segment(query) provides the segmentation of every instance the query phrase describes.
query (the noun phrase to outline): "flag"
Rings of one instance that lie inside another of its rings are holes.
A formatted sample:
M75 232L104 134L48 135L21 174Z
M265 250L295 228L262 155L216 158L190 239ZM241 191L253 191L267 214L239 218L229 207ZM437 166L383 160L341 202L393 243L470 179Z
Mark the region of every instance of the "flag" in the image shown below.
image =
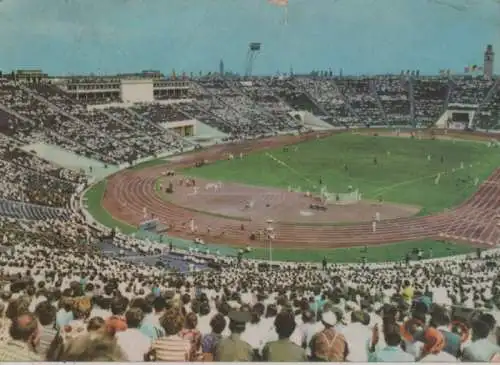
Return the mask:
M464 67L464 72L467 73L472 73L480 71L484 70L483 69L483 67L475 64L472 65Z
M288 0L268 0L270 4L272 4L278 6L287 6L288 4Z

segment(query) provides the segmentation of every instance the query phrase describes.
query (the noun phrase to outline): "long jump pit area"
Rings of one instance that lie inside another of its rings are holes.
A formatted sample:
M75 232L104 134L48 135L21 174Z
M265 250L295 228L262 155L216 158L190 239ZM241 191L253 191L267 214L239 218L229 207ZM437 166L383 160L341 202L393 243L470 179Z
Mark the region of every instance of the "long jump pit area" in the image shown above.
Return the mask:
M500 202L500 170L495 171L479 188L473 196L456 208L426 216L418 216L419 207L392 203L361 200L350 204L327 204L325 210L310 205L321 205L317 197L309 195L305 192L296 192L278 188L250 186L238 183L214 181L196 178L194 186L185 182L190 179L182 174L182 168L193 167L196 161L204 160L209 163L224 159L229 152L234 155L273 148L318 138L317 134L296 136L274 137L261 140L215 146L210 148L173 157L165 164L121 171L109 177L101 205L114 219L138 227L144 220L153 218L166 228L165 235L193 240L198 238L210 243L239 247L266 247L270 244L268 232L272 231L272 247L311 249L364 246L430 239L469 243L481 247L491 247L496 230L496 207ZM175 176L165 176L165 171L175 171Z

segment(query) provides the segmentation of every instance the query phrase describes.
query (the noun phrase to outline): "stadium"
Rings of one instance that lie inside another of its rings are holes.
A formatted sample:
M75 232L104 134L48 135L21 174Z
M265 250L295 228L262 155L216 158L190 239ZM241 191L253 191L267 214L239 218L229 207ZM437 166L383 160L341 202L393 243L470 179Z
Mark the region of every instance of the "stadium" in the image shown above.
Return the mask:
M217 71L168 73L154 69L135 72L59 73L28 66L0 72L0 234L0 361L103 361L126 362L152 361L373 362L496 362L500 356L499 316L500 152L500 79L495 73L495 44L485 44L481 50L482 63L466 65L462 73L445 69L430 75L416 70L359 74L332 70L259 74L259 62L280 53L253 39L247 43L243 72L227 71L221 58ZM300 27L300 20L288 0L271 0L267 4L281 20L278 27ZM454 11L464 11L444 1L437 3Z
M410 252L423 249L439 256L466 252L472 248L487 248L496 245L495 179L494 172L498 162L491 152L496 146L496 134L488 132L494 112L474 106L488 103L461 98L470 86L467 79L452 82L401 74L385 80L293 77L289 79L200 80L187 91L187 96L174 104L156 105L179 126L183 123L196 150L148 161L113 175L89 189L84 196L91 215L109 228L116 227L128 233L135 232L185 239L174 246L189 248L196 241L202 241L206 249L236 254L223 246L252 247L252 252L246 257L267 258L274 253L274 260L289 261L291 257L315 258L319 262L326 256L340 262L353 257L337 253L336 248L368 245L376 250L359 256L355 262L372 257L387 261L376 252L398 246L399 256L392 256L394 260L401 260ZM237 133L215 136L197 134L199 127L217 129L218 134L242 123L245 113L254 113L253 117L276 123L271 129L248 133L252 140L224 141ZM361 90L352 103L339 110L314 98L311 93L319 88L335 90L326 99L337 101L345 95ZM391 83L393 88L390 102L377 93L377 87L385 89L385 82ZM483 96L489 95L497 87L494 81L484 80ZM406 94L411 87L413 95L430 98L439 93L440 99L413 100ZM199 111L219 115L223 121L215 122ZM193 187L182 181L195 178L199 186ZM305 255L295 248L319 251ZM143 111L143 116L158 113L150 105L151 111ZM426 108L427 115L420 117L420 105ZM407 107L396 111L391 108L402 103ZM115 108L111 110L118 116L126 113ZM206 109L206 99L210 102L215 109ZM233 104L242 109L228 112ZM207 146L215 138L215 147ZM199 138L207 148L197 143ZM175 127L182 137L183 130ZM133 86L127 81L127 90ZM406 242L402 245L387 245Z

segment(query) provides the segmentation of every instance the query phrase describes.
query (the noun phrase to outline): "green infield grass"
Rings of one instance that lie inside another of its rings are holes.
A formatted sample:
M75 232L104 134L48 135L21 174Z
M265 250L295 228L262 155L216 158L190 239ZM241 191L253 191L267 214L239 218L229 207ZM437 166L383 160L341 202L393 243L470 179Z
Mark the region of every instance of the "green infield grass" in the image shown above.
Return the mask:
M190 176L214 180L240 182L250 185L299 188L303 191L318 192L320 179L328 191L342 193L347 192L349 186L360 191L364 199L382 199L387 202L401 203L422 207L421 214L435 213L457 205L473 194L479 184L490 175L500 162L500 154L496 148L489 148L487 144L467 141L454 141L372 136L345 133L318 140L310 141L291 146L286 152L283 148L251 153L242 159L223 160L198 168L185 169L183 173Z
M365 251L363 247L328 249L313 249L309 250L299 249L272 249L273 260L280 261L313 262L319 262L326 256L330 263L359 263L364 256L370 262L401 261L407 253L415 249L422 249L427 258L430 254L434 258L470 253L474 250L471 246L438 241L425 240L427 241L405 242L369 247ZM85 193L87 209L92 216L103 225L110 228L119 228L123 233L130 234L145 235L138 232L137 228L114 218L102 207L101 202L105 189L106 184L103 180L95 185ZM215 245L208 243L207 248L212 252L218 251L224 255L236 256L236 248L220 245ZM247 257L257 259L269 259L269 249L256 248ZM168 237L176 247L187 249L191 247L195 247L192 241ZM158 238L153 235L147 235L153 239Z

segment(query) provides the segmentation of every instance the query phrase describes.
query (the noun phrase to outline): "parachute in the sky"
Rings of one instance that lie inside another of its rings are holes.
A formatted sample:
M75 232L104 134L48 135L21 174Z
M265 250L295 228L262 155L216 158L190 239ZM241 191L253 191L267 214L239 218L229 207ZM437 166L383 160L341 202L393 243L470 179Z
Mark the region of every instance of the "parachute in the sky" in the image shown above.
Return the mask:
M288 24L288 0L268 0L270 4L284 8L284 19L283 21L285 25Z

